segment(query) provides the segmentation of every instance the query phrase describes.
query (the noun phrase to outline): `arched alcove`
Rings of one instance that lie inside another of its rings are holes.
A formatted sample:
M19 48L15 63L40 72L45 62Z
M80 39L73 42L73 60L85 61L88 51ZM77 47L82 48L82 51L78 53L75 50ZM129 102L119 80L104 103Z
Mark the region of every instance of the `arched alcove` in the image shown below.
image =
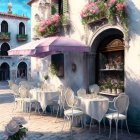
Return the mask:
M1 45L0 56L8 56L8 52L10 49L10 47L8 43L4 43Z
M2 63L0 67L0 81L3 81L11 79L10 78L10 69L9 64L5 63Z
M23 78L27 79L27 64L25 62L21 62L18 64L17 71L17 77L19 78Z
M124 64L124 46L123 42L124 36L123 32L118 28L113 28L113 25L112 27L99 30L100 31L95 33L92 38L91 49L91 53L89 57L89 84L97 83L99 84L101 82L99 77L104 73L108 71L105 70L105 67L106 63L109 63L107 59L111 59L107 56L110 55L109 57L111 57L112 54L115 55L114 52L116 53L117 51L116 57L120 55L121 53L123 61ZM116 42L116 47L111 46L111 42L115 41L116 39L122 43L122 46L119 46ZM114 55L113 57L115 57ZM114 58L110 58L112 59ZM107 60L104 60L105 59Z
M19 34L24 35L25 35L25 24L22 22L20 22L19 27Z
M2 21L1 26L1 32L3 32L7 33L8 31L8 23L6 21Z

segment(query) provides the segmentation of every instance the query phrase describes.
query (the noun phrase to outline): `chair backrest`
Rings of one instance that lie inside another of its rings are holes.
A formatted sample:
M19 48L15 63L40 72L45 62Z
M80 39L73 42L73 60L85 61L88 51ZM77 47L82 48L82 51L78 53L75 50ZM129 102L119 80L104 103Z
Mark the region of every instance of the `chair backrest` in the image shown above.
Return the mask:
M67 88L65 86L61 85L58 87L58 91L60 92L59 99L59 105L63 107L64 111L66 109L66 105L65 92Z
M75 101L75 96L73 90L69 88L67 88L65 94L65 98L66 102L69 107L74 107Z
M97 93L95 94L99 93L99 89L100 90L98 85L96 84L92 84L94 85L90 85L89 88L90 93Z
M86 94L86 90L84 88L80 88L77 92L77 96L81 97L79 96L85 96Z
M12 84L11 89L13 91L15 95L19 95L19 86L16 84Z
M19 87L19 89L20 97L24 98L28 98L30 95L29 94L29 90L25 87L23 85Z
M118 113L125 113L126 114L128 109L129 103L129 99L128 95L124 94L120 94L119 96L115 98L114 105L114 106Z

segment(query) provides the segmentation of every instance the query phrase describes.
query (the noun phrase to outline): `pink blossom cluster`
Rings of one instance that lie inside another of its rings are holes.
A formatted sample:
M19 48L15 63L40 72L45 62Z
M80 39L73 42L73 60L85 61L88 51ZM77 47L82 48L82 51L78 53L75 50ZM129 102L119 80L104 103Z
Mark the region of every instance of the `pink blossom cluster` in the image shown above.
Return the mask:
M114 7L113 6L115 7L117 11L121 11L124 10L124 9L126 6L125 2L121 1L123 2L121 2L117 0L108 0L107 4L109 8L110 7Z
M116 4L116 0L108 0L108 4L107 2L108 7L112 7L113 6Z
M123 11L125 9L126 5L125 3L117 3L116 6L117 11Z
M60 16L58 14L54 14L56 15L53 15L49 18L41 21L39 25L39 32L44 33L47 27L51 26L52 25L58 26L60 22Z
M83 18L93 15L99 15L97 14L101 11L100 10L98 6L97 3L93 2L89 3L86 5L85 6L83 9L80 14L82 18Z

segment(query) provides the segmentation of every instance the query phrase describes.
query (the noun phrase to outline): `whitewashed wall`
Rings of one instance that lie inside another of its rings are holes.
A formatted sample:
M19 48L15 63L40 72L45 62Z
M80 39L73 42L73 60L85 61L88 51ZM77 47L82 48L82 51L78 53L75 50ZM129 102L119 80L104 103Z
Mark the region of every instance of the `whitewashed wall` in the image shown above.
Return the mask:
M8 41L0 41L0 47L1 49L1 45L6 42L7 43L9 44L10 48L11 49L12 49L19 46L31 41L31 34L30 25L28 21L26 20L12 18L4 17L0 17L0 25L3 20L5 20L8 24L8 32L10 32L10 40ZM13 58L8 58L2 59L0 60L0 64L4 63L5 62L9 64L10 68L10 75L11 79L15 79L17 75L17 68L18 64L22 61L26 63L28 68L28 77L30 77L30 58L26 59L24 59L24 60L18 57L11 57ZM19 34L19 23L22 22L25 24L25 34L29 35L28 36L28 40L26 41L17 41L16 35ZM16 75L13 75L13 70L16 74ZM1 29L0 27L0 31L1 33Z

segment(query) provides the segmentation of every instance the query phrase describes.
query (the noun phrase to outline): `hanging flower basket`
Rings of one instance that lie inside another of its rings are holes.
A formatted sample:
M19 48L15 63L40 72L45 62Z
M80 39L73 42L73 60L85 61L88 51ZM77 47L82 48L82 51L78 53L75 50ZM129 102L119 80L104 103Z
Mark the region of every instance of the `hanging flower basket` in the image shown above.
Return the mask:
M82 19L82 23L84 24L88 24L97 20L99 20L103 18L104 16L105 18L105 13L106 7L105 3L103 1L100 1L96 2L91 2L84 6L84 7L80 14Z
M55 35L53 34L58 33L58 29L60 25L60 20L61 22L60 17L58 14L54 14L56 15L52 15L51 17L40 22L39 27L38 25L36 32L37 30L37 33L41 36L46 36Z

